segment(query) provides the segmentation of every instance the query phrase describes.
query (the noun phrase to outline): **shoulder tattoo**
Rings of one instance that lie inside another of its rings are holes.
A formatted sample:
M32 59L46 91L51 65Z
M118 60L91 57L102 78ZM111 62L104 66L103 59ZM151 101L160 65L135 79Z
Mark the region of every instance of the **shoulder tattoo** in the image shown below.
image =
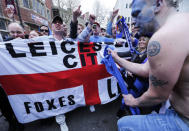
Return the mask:
M152 83L153 86L157 88L158 87L163 87L163 86L168 84L168 81L158 80L155 76L151 75L150 76L149 78Z
M153 41L149 43L148 46L147 50L148 56L152 57L157 55L160 51L160 49L161 47L159 42L157 41Z

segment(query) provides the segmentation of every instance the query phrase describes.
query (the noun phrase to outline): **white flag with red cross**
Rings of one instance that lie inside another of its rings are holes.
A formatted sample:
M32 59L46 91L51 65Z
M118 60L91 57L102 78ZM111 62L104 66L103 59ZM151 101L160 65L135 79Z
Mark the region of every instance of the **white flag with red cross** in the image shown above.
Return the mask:
M100 63L102 58L102 54L106 44L98 43L77 43L66 41L55 42L47 41L30 42L29 40L16 40L14 41L0 43L0 82L7 95L12 108L17 118L20 123L27 123L35 120L49 117L68 112L78 107L89 105L104 104L116 99L119 96L117 84L117 80L109 74L107 72L104 65Z

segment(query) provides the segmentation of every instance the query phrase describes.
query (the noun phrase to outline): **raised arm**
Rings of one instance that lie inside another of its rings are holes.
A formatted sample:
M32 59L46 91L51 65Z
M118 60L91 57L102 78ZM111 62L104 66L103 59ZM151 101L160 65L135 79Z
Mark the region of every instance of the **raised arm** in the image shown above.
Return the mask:
M73 15L72 20L70 24L70 38L74 39L77 38L77 34L78 36L77 32L78 20L77 19L81 14L82 13L80 9L82 7L80 6L76 9L78 10L73 11Z
M109 19L107 26L107 32L106 30L107 34L112 35L112 25L115 18L119 11L119 9L115 10L114 10L111 15L110 17L110 21Z
M89 17L89 21L87 27L79 34L77 38L79 42L88 42L89 38L92 33L92 26L95 21L96 17L94 15L90 15Z

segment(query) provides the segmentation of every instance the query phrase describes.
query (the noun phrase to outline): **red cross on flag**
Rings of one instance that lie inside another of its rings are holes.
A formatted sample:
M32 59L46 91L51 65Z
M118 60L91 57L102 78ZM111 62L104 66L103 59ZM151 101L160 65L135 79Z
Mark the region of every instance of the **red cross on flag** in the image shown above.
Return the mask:
M99 43L77 43L66 41L55 42L49 41L33 41L21 39L0 43L0 82L7 95L14 112L20 123L27 123L35 120L49 117L68 112L78 107L82 106L108 103L118 97L117 80L106 72L105 66L100 63L102 58L101 54L104 50L105 44Z

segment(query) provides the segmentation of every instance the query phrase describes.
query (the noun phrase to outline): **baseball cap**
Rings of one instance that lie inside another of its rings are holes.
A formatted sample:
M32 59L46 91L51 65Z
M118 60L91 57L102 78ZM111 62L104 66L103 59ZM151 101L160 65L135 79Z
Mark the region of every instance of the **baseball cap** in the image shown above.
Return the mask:
M57 20L61 22L62 24L63 22L63 21L61 17L57 15L57 16L54 17L51 23L55 23L56 20L57 22Z
M95 24L100 27L100 24L98 22L94 22L93 25Z

